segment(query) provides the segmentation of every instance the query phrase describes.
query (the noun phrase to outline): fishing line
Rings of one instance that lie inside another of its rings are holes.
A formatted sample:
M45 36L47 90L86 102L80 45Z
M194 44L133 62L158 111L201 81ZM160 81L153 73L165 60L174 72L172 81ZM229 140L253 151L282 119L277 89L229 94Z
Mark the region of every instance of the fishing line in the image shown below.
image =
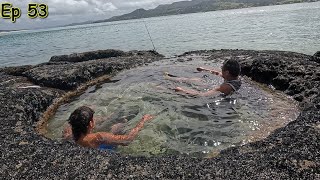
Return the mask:
M149 36L151 42L153 46L153 50L156 51L156 49L154 45L153 41L150 34L145 21L143 21L144 24Z

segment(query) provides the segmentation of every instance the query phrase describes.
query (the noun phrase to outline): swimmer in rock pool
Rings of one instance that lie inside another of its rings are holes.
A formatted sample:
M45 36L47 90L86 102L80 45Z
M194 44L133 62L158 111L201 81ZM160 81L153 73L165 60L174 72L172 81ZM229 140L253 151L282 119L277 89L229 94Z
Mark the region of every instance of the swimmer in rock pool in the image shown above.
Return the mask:
M87 147L103 149L114 149L118 145L126 145L132 141L137 136L139 131L143 128L144 124L154 118L148 114L144 115L138 124L128 134L124 135L116 135L112 133L105 132L101 132L91 133L95 126L95 121L93 117L94 111L90 108L86 106L81 106L71 113L70 117L69 117L68 121L71 127L67 127L64 131L64 137L72 136L76 143L82 146Z
M221 72L212 69L208 69L201 67L197 68L198 71L207 71L215 75L221 76L224 80L224 81L221 85L210 90L206 92L201 92L194 90L187 89L179 87L176 87L175 90L176 92L180 92L192 95L205 96L210 96L215 95L215 94L220 92L224 94L225 95L229 95L236 91L240 89L241 85L241 80L240 82L239 76L241 71L241 67L238 61L230 59L231 60L226 60L223 64ZM197 78L183 78L172 76L174 75L167 74L167 79L179 81L201 81L201 79Z

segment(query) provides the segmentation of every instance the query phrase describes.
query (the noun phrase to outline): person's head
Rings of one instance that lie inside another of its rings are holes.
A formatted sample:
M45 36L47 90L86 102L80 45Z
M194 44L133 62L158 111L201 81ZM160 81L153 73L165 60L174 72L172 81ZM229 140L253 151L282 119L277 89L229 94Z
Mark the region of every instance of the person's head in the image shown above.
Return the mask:
M239 62L233 59L229 59L231 60L227 60L223 63L222 70L222 77L226 79L229 78L236 78L240 75L241 69L241 67L239 63L237 63Z
M92 130L94 126L94 122L93 117L94 111L90 108L86 106L82 106L78 108L73 112L72 112L68 120L72 128L72 131L75 142L76 141L82 136L80 135L85 135L91 131L89 130Z

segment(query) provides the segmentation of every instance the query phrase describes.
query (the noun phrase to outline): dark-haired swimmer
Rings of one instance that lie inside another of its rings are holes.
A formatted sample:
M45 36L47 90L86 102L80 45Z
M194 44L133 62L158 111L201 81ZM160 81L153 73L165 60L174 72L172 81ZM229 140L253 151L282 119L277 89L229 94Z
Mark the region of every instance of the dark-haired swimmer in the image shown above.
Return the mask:
M134 138L139 134L138 133L143 127L146 122L151 120L154 117L148 114L144 115L138 124L128 134L124 135L116 135L112 133L105 132L101 132L91 133L95 126L95 121L93 117L94 111L90 108L86 106L81 106L74 111L70 116L68 120L71 127L73 139L74 139L76 143L82 146L87 147L105 149L109 149L108 147L119 145L126 145L135 139ZM65 131L65 136L68 136L68 130Z
M181 92L192 95L205 96L210 96L220 92L224 94L225 95L229 95L236 91L240 89L241 85L241 81L239 80L239 76L241 71L241 67L237 60L233 60L231 59L224 62L222 67L222 71L221 72L211 69L207 69L200 67L196 69L199 71L207 71L215 75L221 76L224 80L224 81L221 85L206 92L201 92L193 90L185 89L180 87L176 87L174 91ZM186 78L180 78L170 77L170 79L175 80L184 80L182 81L189 80ZM195 78L191 78L190 81L199 81L200 79Z

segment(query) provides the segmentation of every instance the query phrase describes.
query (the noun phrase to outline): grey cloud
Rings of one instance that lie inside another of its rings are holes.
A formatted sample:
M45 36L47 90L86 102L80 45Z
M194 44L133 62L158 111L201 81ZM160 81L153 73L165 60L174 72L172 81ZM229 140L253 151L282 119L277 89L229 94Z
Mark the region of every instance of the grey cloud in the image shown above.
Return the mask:
M36 0L32 1L30 0L26 1L16 0L9 1L15 6L20 8L26 12L27 6L28 3L33 2L39 3L43 3L48 4L51 15L62 14L83 14L87 13L106 12L115 11L119 9L124 10L130 10L140 8L144 8L148 9L153 8L161 4L167 4L182 0L107 0L109 1L103 0Z
M31 2L37 3L43 3L48 5L50 15L63 15L70 14L75 15L80 14L84 15L92 13L103 12L108 12L117 10L117 8L112 2L101 0L34 0L34 1ZM32 1L11 0L10 2L14 5L12 6L18 7L22 10L23 14L27 12L28 3Z
M154 8L161 4L169 4L180 0L28 0L24 1L18 0L8 0L13 6L18 7L22 10L22 15L20 19L18 19L17 23L6 26L10 29L33 28L38 28L42 23L42 27L46 27L54 25L67 24L77 22L81 22L91 20L97 20L106 19L116 15L127 13L139 8L143 8L147 9ZM40 21L32 20L30 21L27 17L27 11L28 3L32 3L43 3L48 5L49 9L49 17L44 20ZM4 28L4 24L0 22L0 29L8 29ZM8 21L4 20L0 19L0 21Z

